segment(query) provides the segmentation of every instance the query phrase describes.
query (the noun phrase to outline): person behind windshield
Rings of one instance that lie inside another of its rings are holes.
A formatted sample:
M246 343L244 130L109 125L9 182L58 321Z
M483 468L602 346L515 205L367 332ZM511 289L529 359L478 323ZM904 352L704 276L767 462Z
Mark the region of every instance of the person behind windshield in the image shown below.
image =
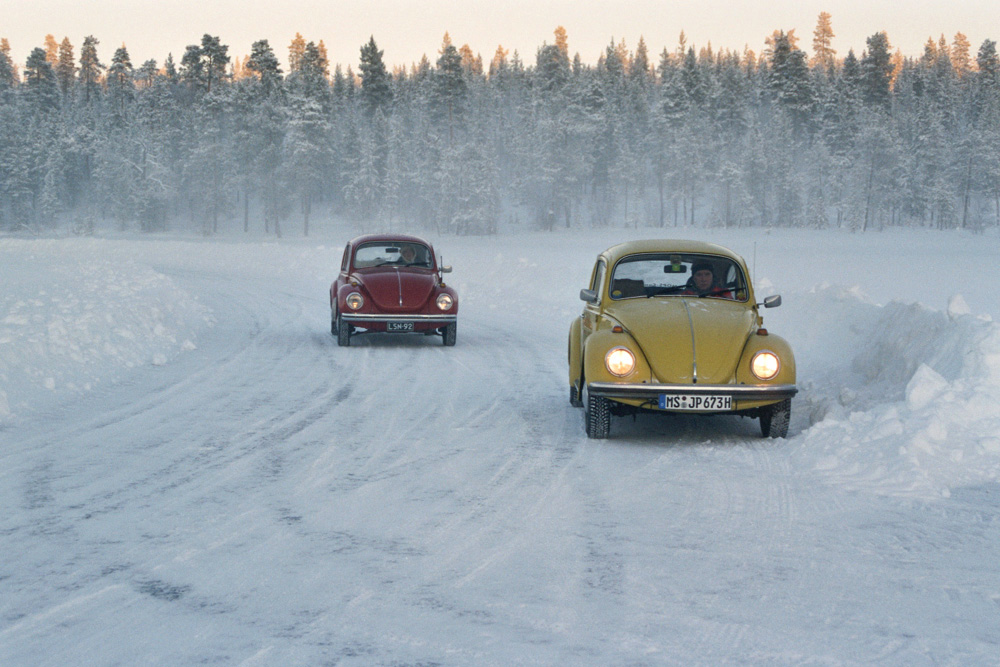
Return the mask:
M413 245L407 244L401 246L399 252L400 256L396 263L407 266L413 264L416 257L416 251Z
M713 265L708 262L696 262L691 266L692 276L688 281L685 289L681 294L703 297L710 296L720 298L733 299L732 292L727 290L716 284Z

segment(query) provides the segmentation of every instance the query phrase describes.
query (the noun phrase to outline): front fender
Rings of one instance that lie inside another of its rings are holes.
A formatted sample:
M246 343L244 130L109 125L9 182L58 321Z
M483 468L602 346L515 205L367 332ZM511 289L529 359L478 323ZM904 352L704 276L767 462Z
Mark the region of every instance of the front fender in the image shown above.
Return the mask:
M364 298L365 303L360 312L368 312L373 305L373 300L365 288L361 285L353 285L348 282L340 285L337 290L335 300L335 306L338 312L344 313L353 312L346 306L346 299L348 295L355 292L359 293Z
M779 371L776 377L764 383L768 385L787 384L792 385L796 384L796 368L795 359L791 347L787 341L781 337L773 334L761 335L754 334L749 337L742 353L737 370L737 383L759 385L763 382L755 377L749 367L754 355L761 350L770 350L778 356L780 362Z
M639 383L651 381L651 371L648 363L640 347L631 335L625 332L617 333L613 332L610 325L602 325L586 339L583 354L583 370L586 383L597 382L618 382ZM608 371L605 362L605 357L610 350L617 347L624 347L630 350L636 358L636 365L632 372L624 377L615 376Z

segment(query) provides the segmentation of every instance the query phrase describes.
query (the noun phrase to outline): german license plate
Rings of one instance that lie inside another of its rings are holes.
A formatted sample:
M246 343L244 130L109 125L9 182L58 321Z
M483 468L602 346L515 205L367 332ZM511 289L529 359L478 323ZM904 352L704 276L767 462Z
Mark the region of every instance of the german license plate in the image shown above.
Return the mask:
M387 322L387 332L411 332L414 330L414 326L413 322Z
M673 395L661 394L659 398L659 407L662 409L682 411L727 411L732 409L732 397L727 395L697 395L681 394Z

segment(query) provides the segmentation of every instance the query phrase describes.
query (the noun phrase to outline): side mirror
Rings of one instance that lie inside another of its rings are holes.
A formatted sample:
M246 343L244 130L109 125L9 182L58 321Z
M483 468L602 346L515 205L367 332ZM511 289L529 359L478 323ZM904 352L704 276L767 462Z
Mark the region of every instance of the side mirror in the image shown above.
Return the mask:
M585 289L580 290L580 299L589 303L596 304L598 301L598 296L596 290Z
M771 295L773 296L766 297L763 302L763 306L766 308L772 308L780 306L782 303L782 299L780 295Z
M452 272L452 268L449 264L445 266L441 266L440 268L440 272L443 273L450 273Z

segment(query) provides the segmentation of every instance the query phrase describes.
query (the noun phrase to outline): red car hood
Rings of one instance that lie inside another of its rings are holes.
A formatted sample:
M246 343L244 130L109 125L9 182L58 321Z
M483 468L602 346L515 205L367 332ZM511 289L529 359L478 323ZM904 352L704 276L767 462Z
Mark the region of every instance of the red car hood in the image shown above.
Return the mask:
M376 270L370 270L354 275L364 287L378 309L383 312L405 313L422 310L437 284L437 279L435 274L424 269L400 268L380 268Z

